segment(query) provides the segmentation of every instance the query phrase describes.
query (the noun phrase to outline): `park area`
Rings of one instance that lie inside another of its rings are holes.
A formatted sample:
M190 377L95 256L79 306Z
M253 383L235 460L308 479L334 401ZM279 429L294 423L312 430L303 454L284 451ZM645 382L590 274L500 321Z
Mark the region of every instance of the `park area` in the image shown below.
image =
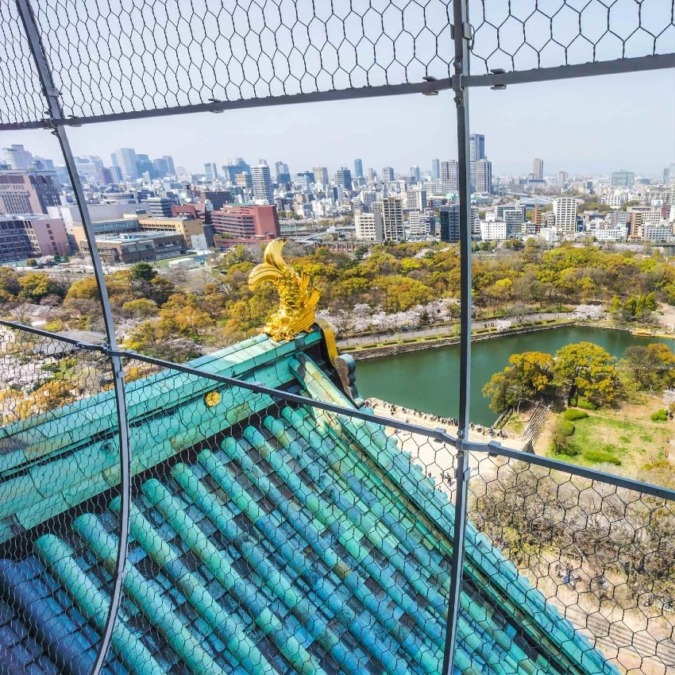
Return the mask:
M667 418L663 420L652 418L658 410L664 409L662 396L645 396L638 401L626 402L616 409L584 410L572 408L562 413L551 413L551 419L544 429L535 446L536 453L600 470L623 474L629 477L670 487L675 486L675 421ZM566 450L556 446L556 436L564 435Z

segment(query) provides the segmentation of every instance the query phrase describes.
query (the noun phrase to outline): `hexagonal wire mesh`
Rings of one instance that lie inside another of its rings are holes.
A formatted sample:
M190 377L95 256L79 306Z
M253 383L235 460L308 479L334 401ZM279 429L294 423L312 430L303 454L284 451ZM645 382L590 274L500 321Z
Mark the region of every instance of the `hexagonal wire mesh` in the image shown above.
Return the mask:
M111 572L100 569L95 576L88 574L95 559L74 534L75 524L93 509L99 510L98 501L119 498L120 467L117 416L109 359L99 351L85 350L74 344L3 326L0 330L0 414L2 429L0 444L0 661L7 672L91 672L97 657L102 634L108 618L113 581ZM93 534L96 544L104 547L114 573L119 549L115 540L100 540ZM105 514L107 529L118 533L121 524L116 513Z
M580 64L668 53L675 50L674 2L666 0L514 0L510 2L496 2L492 0L469 0L469 16L474 31L471 51L472 73L477 74L495 69L514 71Z
M418 433L402 432L308 406L218 382L198 374L154 367L140 359L125 360L134 481L130 524L131 542L118 630L131 640L113 642L108 664L122 671L291 672L439 672L443 657L452 516L450 486L444 476L453 471L453 449ZM66 536L78 542L76 550L87 550L92 562L84 572L92 582L110 571L109 549L117 539L111 523L120 508L120 499L112 494L87 505ZM258 340L257 367L241 361L245 376L293 391L332 386L299 356L265 361L269 342ZM214 375L227 374L246 349L234 346L227 354L204 360L201 366Z
M675 573L675 502L617 487L601 480L590 480L560 471L534 466L525 461L480 455L473 460L470 484L469 519L502 553L506 560L487 582L490 587L506 587L524 606L538 600L521 587L523 575L588 641L585 648L595 647L624 673L669 673L675 668L675 605L673 600ZM477 589L473 579L465 578L465 584L475 593L478 603L485 589ZM515 643L522 643L528 630L524 627L508 638ZM552 621L549 636L563 629ZM595 672L588 658L588 672ZM542 648L548 637L542 635Z
M215 100L230 101L302 93L421 81L425 76L448 77L452 51L448 3L437 0L390 2L386 0L315 2L308 0L243 0L226 4L215 0L142 2L123 0L92 4L83 0L50 0L34 4L36 16L66 115L86 116L190 105Z
M15 0L0 0L0 124L10 124L42 119L47 113L47 104L43 97L36 69L19 15Z

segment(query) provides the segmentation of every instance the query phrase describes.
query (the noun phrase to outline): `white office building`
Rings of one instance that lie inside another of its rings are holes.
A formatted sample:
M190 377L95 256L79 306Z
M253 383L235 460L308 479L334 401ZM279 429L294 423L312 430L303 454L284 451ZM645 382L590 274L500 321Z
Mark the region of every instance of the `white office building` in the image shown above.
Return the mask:
M375 215L379 214L381 218L384 241L404 241L404 224L403 217L402 200L397 197L386 197L380 201L373 203L372 208Z
M575 197L561 197L553 201L553 212L555 219L555 225L556 229L559 234L574 234L576 230L577 205Z
M505 221L500 221L496 220L494 221L482 221L480 224L480 232L481 240L486 241L503 240L507 240L507 225Z
M379 242L383 241L383 236L381 216L379 213L358 213L355 217L355 236L357 240L374 241Z

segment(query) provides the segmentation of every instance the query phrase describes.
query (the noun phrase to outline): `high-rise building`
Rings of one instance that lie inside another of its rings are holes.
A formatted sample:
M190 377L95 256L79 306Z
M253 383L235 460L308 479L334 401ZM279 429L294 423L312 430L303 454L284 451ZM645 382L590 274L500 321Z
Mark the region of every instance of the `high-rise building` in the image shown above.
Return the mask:
M372 182L377 180L377 174L374 168L369 168L367 172L367 176L368 180Z
M315 182L315 178L314 173L307 171L296 174L296 184L304 191L309 192L311 185Z
M485 147L485 136L481 134L471 134L469 140L469 152L470 156L469 158L472 163L486 158Z
M161 159L166 163L167 171L167 175L176 176L176 170L174 162L172 156L164 155Z
M440 216L440 240L443 242L455 243L460 241L461 233L460 207L458 203L450 205L441 206L439 210ZM479 236L480 230L478 208L472 206L471 210L472 226L472 236Z
M563 171L559 171L557 177L557 182L558 186L561 191L567 188L568 176L567 172Z
M251 189L253 185L252 174L245 172L235 174L235 181L237 186L241 188L247 189Z
M395 180L395 173L392 167L387 166L382 168L381 178L382 182L391 182Z
M475 162L474 167L475 192L480 193L492 193L492 166L490 161L486 159L481 159Z
M32 153L26 151L23 145L19 144L14 144L7 148L3 148L3 161L8 164L11 169L22 171L29 169L33 163L34 159Z
M275 171L275 178L277 183L281 182L279 178L280 174L287 175L285 174L291 175L287 164L281 161L277 161L274 165Z
M236 158L233 160L229 160L229 163L221 167L226 180L235 183L237 174L245 173L250 174L251 172L251 167L241 158Z
M135 150L131 148L121 148L113 152L111 156L113 166L119 167L124 178L134 179L138 177L137 163Z
M102 160L96 156L89 156L87 157L75 157L74 160L78 175L88 182L94 182L98 180L98 177L103 166Z
M265 164L261 164L252 167L253 197L258 200L265 200L269 205L274 205L274 194L269 166Z
M404 241L404 225L402 203L400 198L396 197L385 197L385 198L372 204L373 213L381 217L383 236L383 241Z
M330 183L327 168L322 166L316 166L311 168L315 178L315 182L320 183L326 188Z
M487 158L485 152L485 136L481 134L471 134L469 140L470 177L471 192L476 191L476 177L475 179L476 162Z
M171 174L168 163L164 157L160 158L152 159L153 169L153 173L156 178L163 178Z
M577 207L576 198L572 197L561 197L553 201L553 212L555 220L555 226L558 233L573 234L576 232L576 225Z
M431 176L432 180L440 180L440 159L432 159L432 163Z
M440 176L443 193L458 192L458 163L455 159L450 161L445 161L440 163Z
M635 180L635 176L634 172L627 171L623 169L622 170L611 173L611 187L632 187Z
M66 256L70 251L66 229L63 220L59 218L54 218L41 214L32 214L28 213L19 215L9 214L0 216L0 262L12 262L30 258L52 255Z
M380 212L374 213L358 213L355 217L355 236L357 240L361 240L381 242L383 241L382 217Z
M354 159L354 174L355 178L360 179L364 178L363 168L363 164L361 159Z
M544 163L542 159L536 158L533 160L532 175L535 180L543 180Z
M22 214L39 213L47 213L48 207L61 205L60 192L57 184L55 175L51 172L32 172L28 173L16 171L2 171L0 175L0 213Z
M410 169L409 173L410 179L413 183L419 183L421 178L421 174L419 166L412 166Z
M407 192L407 209L414 209L421 212L427 207L427 193L425 188L417 188L409 189Z
M136 154L136 171L137 177L143 178L146 173L149 178L153 178L154 172L153 164L148 155L146 154Z
M336 176L337 184L347 190L352 190L352 182L351 171L345 167L341 167L337 172Z
M216 163L209 162L204 164L205 176L207 181L212 181L218 179L218 172Z

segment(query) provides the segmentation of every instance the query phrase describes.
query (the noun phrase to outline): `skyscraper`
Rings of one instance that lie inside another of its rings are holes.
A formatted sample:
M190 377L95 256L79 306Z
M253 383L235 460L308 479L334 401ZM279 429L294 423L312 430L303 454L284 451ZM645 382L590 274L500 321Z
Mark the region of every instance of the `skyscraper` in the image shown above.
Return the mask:
M329 180L328 171L326 167L320 166L316 166L311 168L315 178L315 182L321 183L324 186L328 186L330 181Z
M25 150L24 146L20 144L14 144L7 148L3 148L3 160L9 165L11 169L23 171L29 169L34 160L33 156L30 152Z
M387 166L382 168L381 178L382 182L391 182L395 180L395 176L394 169L391 167Z
M113 166L119 167L123 177L133 179L138 177L136 155L135 150L131 148L120 148L114 152L111 156Z
M355 178L359 179L363 179L364 178L363 169L363 164L361 159L355 159L354 162L354 174Z
M440 177L442 184L442 188L445 193L458 191L458 163L455 159L454 160L441 162L440 169Z
M381 218L383 237L384 241L404 241L404 228L403 213L401 199L397 197L387 197L382 200L372 203L372 209L373 213Z
M612 173L611 178L611 183L612 187L632 187L635 179L635 175L634 172L627 171L623 169Z
M431 174L432 180L440 180L440 159L432 159L432 165Z
M576 212L577 206L575 197L561 197L553 201L553 212L555 219L555 227L559 233L572 234L576 232Z
M218 172L216 164L212 162L209 162L204 165L206 180L208 181L212 181L218 178Z
M482 159L486 159L485 148L485 136L481 134L471 134L469 140L469 147L470 161L474 162Z
M410 179L411 181L416 183L420 182L421 174L419 166L411 166L410 169L409 173Z
M351 171L345 167L341 167L337 172L336 176L337 184L347 190L352 190L352 182Z
M270 170L268 165L264 164L260 164L252 168L252 185L254 199L263 200L272 206L274 203L274 194L273 190Z
M460 208L459 204L441 206L439 210L440 216L440 240L443 242L455 243L460 241L461 233L461 227ZM477 207L471 206L472 231L472 235L476 235L480 233L480 223Z
M164 155L161 159L166 163L167 169L167 175L176 176L176 171L173 158L168 155Z
M476 179L475 174L476 166L476 162L483 159L486 159L485 148L485 136L481 134L471 134L469 139L470 179L471 190L472 192L476 190Z
M474 174L475 176L475 192L480 193L492 193L492 166L490 161L486 159L481 159L475 162Z
M136 168L136 177L143 177L147 173L149 178L152 178L154 170L152 162L147 154L135 154Z
M533 160L532 175L535 180L543 180L543 173L544 163L542 159L536 158Z

